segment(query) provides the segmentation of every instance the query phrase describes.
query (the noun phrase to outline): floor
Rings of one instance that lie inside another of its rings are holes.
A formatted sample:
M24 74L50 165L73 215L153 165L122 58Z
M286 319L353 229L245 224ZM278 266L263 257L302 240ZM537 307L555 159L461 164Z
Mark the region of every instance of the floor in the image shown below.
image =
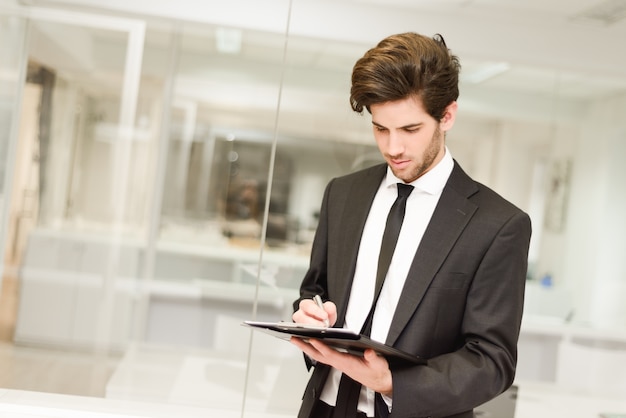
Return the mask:
M133 401L210 410L220 408L221 416L239 415L243 400L243 389L247 378L246 357L238 353L221 353L220 358L205 350L177 350L160 347L140 346L127 350L124 354L75 351L14 343L13 338L18 311L19 291L19 279L6 271L0 292L0 390L19 391L42 395L47 394L74 395L103 401ZM293 411L297 409L307 375L300 355L294 351L295 355L283 360L286 364L255 359L249 372L253 383L248 387L246 407L253 411L270 411L272 417L282 417L293 416ZM291 370L302 370L302 383L291 378L282 379L282 374ZM273 353L282 352L284 342L265 336L274 348L268 351ZM277 380L283 383L279 390L275 390ZM0 416L4 416L2 409L3 402L0 402ZM296 364L287 366L288 361Z
M105 387L121 356L108 353L95 353L80 351L71 351L13 344L13 336L16 322L19 281L11 271L6 271L2 281L2 287L0 291L0 371L0 388L45 392L85 396L103 397L105 393Z

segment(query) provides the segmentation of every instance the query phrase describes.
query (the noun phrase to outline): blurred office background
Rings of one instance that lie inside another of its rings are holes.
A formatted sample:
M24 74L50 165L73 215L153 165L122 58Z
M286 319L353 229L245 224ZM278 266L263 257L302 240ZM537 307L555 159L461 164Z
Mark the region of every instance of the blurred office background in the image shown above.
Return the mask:
M517 380L572 388L583 394L623 394L626 389L626 135L626 1L613 0L496 1L492 0L182 0L176 1L0 0L0 388L143 402L175 408L194 407L210 416L295 416L307 376L300 354L289 344L241 327L242 320L288 320L305 269L324 187L331 178L381 161L372 137L369 116L352 113L348 100L352 64L369 48L388 34L407 31L442 35L463 64L458 122L446 140L453 155L473 177L493 188L531 215L534 228Z

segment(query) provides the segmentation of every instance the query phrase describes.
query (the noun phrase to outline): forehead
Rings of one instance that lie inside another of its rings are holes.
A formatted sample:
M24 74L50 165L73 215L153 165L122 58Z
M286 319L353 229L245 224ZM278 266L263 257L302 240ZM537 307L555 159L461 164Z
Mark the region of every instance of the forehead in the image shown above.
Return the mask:
M411 96L403 99L375 104L371 105L370 111L372 116L372 122L389 127L396 126L403 126L411 124L415 124L426 123L430 121L435 121L425 110L420 98L415 96Z

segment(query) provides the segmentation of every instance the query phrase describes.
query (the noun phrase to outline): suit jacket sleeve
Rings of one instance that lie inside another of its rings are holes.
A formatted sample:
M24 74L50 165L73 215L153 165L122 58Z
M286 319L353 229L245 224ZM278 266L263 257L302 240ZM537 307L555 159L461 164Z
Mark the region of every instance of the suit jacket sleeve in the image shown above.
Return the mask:
M333 181L327 185L324 195L321 206L318 224L313 242L311 251L309 268L300 286L300 298L295 301L293 306L295 312L299 307L299 302L303 299L310 299L317 294L321 296L323 300L328 300L327 283L327 259L328 237L327 231L328 225L328 200Z
M437 287L433 283L416 315L424 319L424 326L431 330L432 343L444 348L440 331L460 323L459 334L458 349L436 354L428 359L428 366L393 369L393 417L412 417L447 416L470 410L501 393L512 384L515 374L517 355L517 344L521 322L527 266L527 257L530 234L530 220L524 212L516 211L499 229L494 238L489 242L466 290ZM437 307L432 309L426 298L437 297L437 293L442 294ZM461 311L457 310L461 300L456 294L462 294L466 302ZM477 239L476 246L484 245ZM433 354L440 350L433 347Z

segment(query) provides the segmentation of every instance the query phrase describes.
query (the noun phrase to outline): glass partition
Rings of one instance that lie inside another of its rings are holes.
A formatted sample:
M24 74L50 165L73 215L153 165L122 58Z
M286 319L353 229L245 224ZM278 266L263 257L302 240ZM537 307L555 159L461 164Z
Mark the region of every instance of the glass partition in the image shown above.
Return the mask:
M19 94L24 74L24 42L27 23L25 19L15 16L4 15L0 12L0 257L0 328L1 339L11 339L14 327L16 304L14 300L6 295L16 292L17 284L15 263L17 254L10 246L10 242L3 237L20 235L20 230L16 230L17 224L8 220L16 215L8 210L8 203L11 199L11 185L15 163L13 156L16 151L16 141L12 140L18 128L20 115L18 111L20 101Z
M123 347L131 338L134 303L133 289L141 271L139 243L145 235L145 216L149 195L133 179L145 177L153 154L149 151L155 141L148 136L135 136L130 128L134 124L143 40L143 24L134 21L67 12L35 10L30 16L26 47L22 50L27 73L22 92L20 129L16 134L17 149L14 157L13 197L10 203L9 233L4 240L9 245L4 254L13 254L13 264L19 272L19 298L13 340L18 343L108 351L114 347Z
M11 131L13 124L16 108L19 102L18 98L19 86L23 60L22 61L26 21L20 17L4 16L0 15L0 30L2 42L0 44L0 112L2 131L0 131L0 173L0 199L4 202L7 186L6 176L8 171ZM3 210L5 205L0 205Z

